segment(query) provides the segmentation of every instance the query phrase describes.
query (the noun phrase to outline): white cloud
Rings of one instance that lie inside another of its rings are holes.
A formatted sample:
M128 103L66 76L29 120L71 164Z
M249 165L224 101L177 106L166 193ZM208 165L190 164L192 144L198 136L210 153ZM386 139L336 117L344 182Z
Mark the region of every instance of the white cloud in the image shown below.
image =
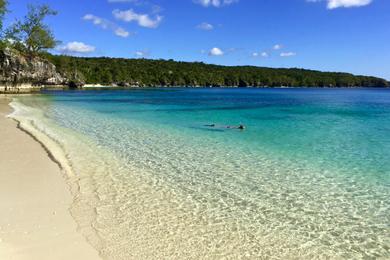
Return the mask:
M342 7L346 8L355 7L359 7L368 5L374 1L372 0L305 0L308 2L319 2L326 1L327 3L327 8L329 9L333 9Z
M265 58L269 57L269 54L266 52L259 52L261 53L257 52L252 53L252 56L255 57L260 57Z
M149 52L147 51L136 51L134 54L136 57L141 58L147 57L149 56Z
M137 22L140 26L148 28L157 28L161 22L163 18L162 16L157 15L154 19L152 18L147 14L139 14L135 12L131 9L124 11L122 11L117 9L113 11L113 13L114 17L119 20L127 22L131 22L133 21Z
M118 27L120 28L118 28L113 32L118 36L123 37L125 38L129 36L129 32L128 32L122 28Z
M240 0L194 0L194 2L201 5L205 7L213 6L214 7L220 7L230 5L234 3L236 3Z
M334 9L340 7L358 7L367 5L371 3L373 1L371 0L328 0L328 9Z
M275 50L279 50L283 48L284 47L280 44L277 44L273 46L274 51Z
M127 3L125 2L134 3L139 3L139 0L108 0L109 3Z
M58 48L58 52L59 51L63 53L89 53L94 52L96 48L94 46L88 45L82 42L81 42L73 41L75 42L70 42L65 45Z
M296 53L294 52L284 52L280 53L280 56L283 57L289 57L296 56Z
M209 52L209 56L223 56L224 54L224 52L219 48L216 47L212 48Z
M126 38L127 37L131 34L123 28L110 21L91 14L88 14L83 17L83 20L90 21L95 25L100 27L103 29L108 29L114 32L115 35Z
M260 56L265 58L270 56L269 55L267 52L262 52L260 55Z
M214 26L213 25L206 22L204 22L200 24L196 27L199 29L209 31L214 29Z

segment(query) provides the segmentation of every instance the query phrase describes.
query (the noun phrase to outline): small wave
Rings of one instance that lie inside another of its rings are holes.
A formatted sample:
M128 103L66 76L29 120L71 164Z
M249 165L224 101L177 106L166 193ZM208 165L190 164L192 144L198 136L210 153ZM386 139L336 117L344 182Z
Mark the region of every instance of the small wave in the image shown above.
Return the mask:
M28 107L17 101L15 98L10 104L13 109L12 113L7 116L13 119L18 123L18 128L27 133L38 142L39 142L46 151L51 159L60 166L61 170L69 177L75 177L73 172L70 164L66 157L66 155L60 144L58 140L54 139L48 130L44 125L42 121L42 113L34 108Z

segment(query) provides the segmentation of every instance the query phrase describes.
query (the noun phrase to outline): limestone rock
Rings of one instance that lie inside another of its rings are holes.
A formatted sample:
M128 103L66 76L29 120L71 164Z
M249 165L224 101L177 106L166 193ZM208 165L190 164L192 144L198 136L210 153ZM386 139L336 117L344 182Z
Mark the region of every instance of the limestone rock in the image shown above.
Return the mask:
M34 58L28 57L10 49L3 50L0 50L0 90L8 90L17 88L20 89L39 88L46 85L59 85L66 84L67 80L62 75L56 71L56 67L51 63L43 58L35 57Z

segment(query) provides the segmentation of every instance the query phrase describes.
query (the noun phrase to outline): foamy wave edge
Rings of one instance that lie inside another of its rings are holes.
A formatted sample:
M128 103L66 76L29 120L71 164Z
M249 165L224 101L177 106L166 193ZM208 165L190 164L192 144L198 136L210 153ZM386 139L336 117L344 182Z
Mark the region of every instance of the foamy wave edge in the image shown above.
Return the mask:
M35 120L23 116L27 111L27 107L20 103L14 98L9 105L14 111L10 114L6 116L16 121L18 125L17 127L28 134L38 142L39 142L48 154L49 157L57 164L58 164L62 172L66 174L66 176L70 178L75 177L73 170L69 161L66 157L66 154L57 141L56 141L38 127Z
M40 144L47 153L50 159L54 161L59 167L62 174L65 179L64 180L70 190L73 200L69 207L69 212L77 225L77 231L81 233L89 244L90 244L97 250L100 256L102 250L101 241L102 241L96 229L94 228L92 223L96 220L96 209L90 209L89 212L94 212L94 216L89 216L87 223L86 223L75 216L77 209L76 202L80 194L79 177L75 174L70 161L67 157L66 152L59 142L46 131L44 130L45 126L43 122L36 122L40 119L32 116L31 118L32 110L38 110L34 112L42 112L37 109L25 105L20 102L14 97L9 105L13 110L7 117L17 122L17 128L31 136L34 140Z

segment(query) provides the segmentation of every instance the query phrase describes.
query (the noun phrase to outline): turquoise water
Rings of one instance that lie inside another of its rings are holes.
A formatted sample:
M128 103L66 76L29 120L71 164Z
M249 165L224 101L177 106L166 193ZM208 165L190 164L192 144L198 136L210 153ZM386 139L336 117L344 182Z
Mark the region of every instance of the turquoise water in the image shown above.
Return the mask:
M62 152L73 173L68 179L76 199L71 210L82 232L104 257L111 259L167 258L247 258L390 258L390 91L378 89L139 89L129 90L50 91L38 96L19 97L13 105L18 108L14 115L19 121L29 122L33 129L48 136ZM247 128L243 131L226 127L242 124Z

